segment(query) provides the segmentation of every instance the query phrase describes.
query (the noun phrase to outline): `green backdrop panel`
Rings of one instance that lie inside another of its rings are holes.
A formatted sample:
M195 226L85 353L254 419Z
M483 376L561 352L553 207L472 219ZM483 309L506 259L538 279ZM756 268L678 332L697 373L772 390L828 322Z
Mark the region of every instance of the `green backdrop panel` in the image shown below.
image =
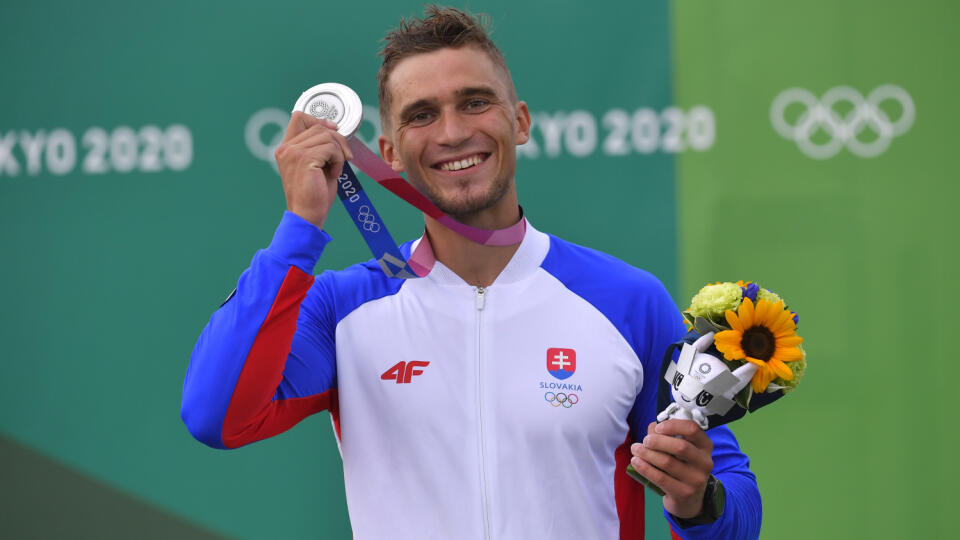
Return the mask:
M236 538L345 538L349 535L339 458L326 414L317 415L280 437L233 452L212 451L191 439L179 419L180 388L192 346L208 317L233 287L255 251L267 244L285 206L278 176L270 164L271 149L299 92L317 83L334 79L352 86L371 108L360 133L369 140L376 138L375 81L380 37L403 16L422 13L420 2L372 2L362 6L286 0L271 3L170 1L155 5L116 1L4 3L0 13L0 237L5 255L0 270L0 434L165 511ZM535 227L616 255L661 277L673 291L677 286L673 164L676 152L705 152L713 139L681 129L688 116L706 126L712 115L672 107L666 1L623 2L615 18L586 2L519 3L500 0L471 7L492 14L495 36L512 67L518 90L534 112L533 141L524 148L517 173L521 200ZM327 228L335 238L320 267L337 269L370 256L345 214L335 208ZM380 189L370 191L398 240L417 236L423 228L419 214ZM652 538L663 536L663 522L653 500Z
M810 366L798 392L736 425L742 446L750 454L764 498L764 538L945 538L955 530L949 508L953 487L960 478L953 454L959 439L951 415L954 392L949 390L949 323L957 299L951 270L959 263L954 235L960 224L954 207L960 193L951 170L954 120L960 111L953 93L958 81L952 53L960 46L954 27L959 14L956 2L940 1L912 3L814 1L789 6L757 1L730 3L673 2L676 98L683 108L706 102L715 112L718 126L716 144L710 152L684 154L679 161L679 207L684 301L707 281L750 279L777 290L798 310Z

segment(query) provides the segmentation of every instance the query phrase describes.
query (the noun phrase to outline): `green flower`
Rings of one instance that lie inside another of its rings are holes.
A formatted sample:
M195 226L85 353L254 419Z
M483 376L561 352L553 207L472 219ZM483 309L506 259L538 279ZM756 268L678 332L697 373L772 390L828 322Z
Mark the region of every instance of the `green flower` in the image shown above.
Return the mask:
M761 287L758 292L757 300L767 300L771 304L775 304L780 301L782 301L781 297L775 293L767 289Z
M693 297L688 313L694 317L702 317L711 321L725 326L725 311L730 310L736 311L742 300L742 288L734 283L726 282L705 286Z
M773 383L784 387L783 392L785 394L794 390L798 385L805 371L806 365L806 354L802 347L799 347L803 355L801 359L793 362L788 362L787 365L793 373L793 379L788 381L779 377L774 379Z

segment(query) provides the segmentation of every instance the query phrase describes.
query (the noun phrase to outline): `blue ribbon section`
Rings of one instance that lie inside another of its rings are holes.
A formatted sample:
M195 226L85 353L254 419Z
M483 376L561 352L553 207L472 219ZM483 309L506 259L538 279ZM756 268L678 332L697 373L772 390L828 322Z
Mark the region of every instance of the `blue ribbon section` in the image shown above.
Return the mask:
M418 277L409 266L394 240L363 189L354 171L348 163L344 162L342 173L337 182L337 193L344 207L367 244L384 273L390 277L408 279Z

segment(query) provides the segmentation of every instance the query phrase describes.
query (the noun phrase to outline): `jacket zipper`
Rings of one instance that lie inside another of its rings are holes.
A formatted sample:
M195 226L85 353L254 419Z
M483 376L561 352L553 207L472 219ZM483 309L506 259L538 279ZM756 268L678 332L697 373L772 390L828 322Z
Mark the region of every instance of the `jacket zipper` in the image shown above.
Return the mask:
M484 538L490 540L490 521L489 516L490 510L487 489L487 484L485 466L484 433L484 426L482 409L483 403L482 397L481 340L481 328L482 312L484 308L486 288L477 286L475 304L477 312L476 336L477 342L476 376L477 380L477 407L479 434L479 441L482 507L482 514L484 530Z

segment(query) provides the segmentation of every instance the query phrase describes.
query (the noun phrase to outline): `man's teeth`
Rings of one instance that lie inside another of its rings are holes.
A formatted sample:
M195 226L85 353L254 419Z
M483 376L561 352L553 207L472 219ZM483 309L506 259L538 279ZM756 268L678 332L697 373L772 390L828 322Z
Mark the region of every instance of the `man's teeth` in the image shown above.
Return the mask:
M442 163L439 168L445 171L454 171L459 170L477 165L483 161L482 156L476 155L478 156L472 156L461 160Z

